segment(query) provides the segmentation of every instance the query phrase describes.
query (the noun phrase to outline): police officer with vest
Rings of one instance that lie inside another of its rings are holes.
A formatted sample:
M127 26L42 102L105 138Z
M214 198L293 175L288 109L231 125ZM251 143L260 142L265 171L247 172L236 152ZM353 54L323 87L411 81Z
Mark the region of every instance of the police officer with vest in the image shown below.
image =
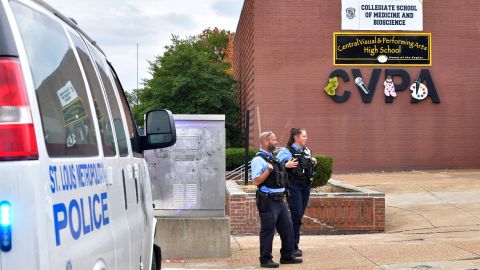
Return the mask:
M260 261L261 267L272 268L277 268L280 264L273 262L272 251L272 247L275 230L279 233L282 242L280 263L285 264L293 264L302 263L301 259L297 258L293 255L294 249L294 241L292 220L287 206L285 200L285 189L288 181L285 167L290 168L294 168L298 162L290 161L281 164L272 154L277 145L276 136L271 131L262 133L260 136L261 149L253 159L251 163L253 184L258 187L256 194L256 203L260 218Z
M314 167L316 164L316 159L312 156L310 151L306 146L307 137L306 130L302 128L292 128L290 133L289 140L286 147L279 151L276 158L283 164L293 161L297 161L297 165L293 168L287 168L286 170L289 177L289 196L287 200L290 211L293 224L294 236L294 254L297 258L302 256L302 250L299 249L300 233L301 222L307 206L310 194L311 182L314 172Z

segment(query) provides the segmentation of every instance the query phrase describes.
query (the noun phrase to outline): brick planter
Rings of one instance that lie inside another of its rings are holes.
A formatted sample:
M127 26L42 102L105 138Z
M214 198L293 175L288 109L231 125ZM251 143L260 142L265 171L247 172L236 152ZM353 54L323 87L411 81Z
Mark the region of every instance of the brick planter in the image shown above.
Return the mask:
M349 233L366 233L383 232L385 227L385 201L384 194L376 191L351 186L331 179L329 183L334 186L351 191L342 193L312 193L303 220L302 233L307 234L326 234ZM244 192L235 181L226 181L226 214L231 218L231 234L258 234L259 230L259 219L255 201L255 194Z

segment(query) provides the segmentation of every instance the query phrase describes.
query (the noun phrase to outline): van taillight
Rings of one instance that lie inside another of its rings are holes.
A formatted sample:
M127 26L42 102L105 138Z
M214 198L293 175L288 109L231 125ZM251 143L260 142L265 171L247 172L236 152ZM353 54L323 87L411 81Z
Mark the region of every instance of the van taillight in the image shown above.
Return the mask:
M13 160L38 159L38 153L36 140L27 93L19 61L15 58L11 57L0 57L0 160Z

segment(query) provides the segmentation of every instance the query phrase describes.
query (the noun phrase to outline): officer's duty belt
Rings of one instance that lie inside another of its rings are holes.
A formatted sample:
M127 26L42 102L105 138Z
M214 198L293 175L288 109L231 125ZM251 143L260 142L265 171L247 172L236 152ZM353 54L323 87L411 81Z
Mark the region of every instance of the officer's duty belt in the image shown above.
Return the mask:
M280 201L284 199L285 198L285 194L284 192L274 193L266 193L259 191L258 194L261 197L267 197L271 199L276 201Z

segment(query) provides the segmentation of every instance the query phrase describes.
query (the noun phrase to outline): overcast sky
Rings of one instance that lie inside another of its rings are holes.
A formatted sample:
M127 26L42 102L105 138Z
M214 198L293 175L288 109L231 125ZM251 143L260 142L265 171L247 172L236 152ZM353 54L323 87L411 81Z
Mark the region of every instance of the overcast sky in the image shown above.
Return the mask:
M146 78L150 78L147 60L154 60L155 56L161 55L164 50L164 46L170 44L171 33L183 37L199 34L203 29L216 27L227 30L235 31L244 0L80 0L44 0L66 16L76 20L80 28L86 32L91 38L95 40L104 51L119 75L125 90L129 91L136 88L136 44L139 43L139 82Z

